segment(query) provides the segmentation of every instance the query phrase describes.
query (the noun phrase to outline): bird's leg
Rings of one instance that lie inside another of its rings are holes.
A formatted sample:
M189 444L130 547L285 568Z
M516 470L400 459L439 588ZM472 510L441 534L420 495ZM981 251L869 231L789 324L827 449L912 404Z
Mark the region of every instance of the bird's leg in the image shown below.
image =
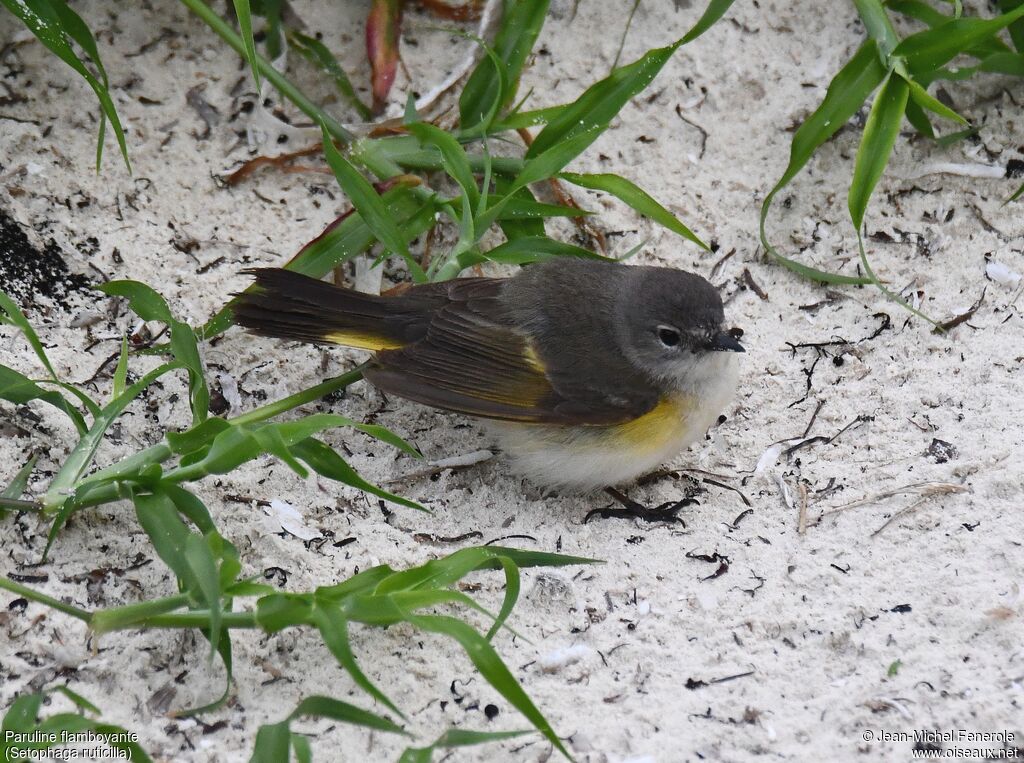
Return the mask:
M677 514L683 507L697 503L693 498L686 498L676 501L669 501L652 508L647 507L642 504L631 499L616 489L608 486L604 491L624 507L620 509L611 507L591 510L584 519L585 524L595 517L610 518L641 519L648 522L658 522L679 523L685 527L685 523Z

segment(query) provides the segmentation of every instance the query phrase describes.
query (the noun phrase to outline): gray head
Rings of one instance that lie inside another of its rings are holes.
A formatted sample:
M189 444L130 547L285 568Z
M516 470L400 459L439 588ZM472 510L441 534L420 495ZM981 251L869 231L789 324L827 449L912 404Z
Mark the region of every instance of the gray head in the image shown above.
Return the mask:
M719 357L719 353L745 351L738 339L743 331L726 328L722 301L716 289L702 276L676 269L655 267L634 267L630 269L629 287L621 291L620 315L625 316L619 325L623 347L633 362L655 378L674 378L685 374L702 360Z

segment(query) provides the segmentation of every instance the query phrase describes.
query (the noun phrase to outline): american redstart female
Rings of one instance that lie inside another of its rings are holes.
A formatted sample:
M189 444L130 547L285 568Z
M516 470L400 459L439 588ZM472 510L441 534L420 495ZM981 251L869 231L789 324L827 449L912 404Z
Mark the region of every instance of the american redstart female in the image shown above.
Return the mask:
M558 258L531 265L509 278L471 277L436 283L400 286L380 296L353 291L282 269L253 269L257 288L239 296L233 306L236 323L262 335L319 343L331 343L375 351L364 377L380 390L434 407L494 420L501 445L518 471L541 486L591 489L624 483L658 466L703 434L727 404L736 388L740 330L725 331L722 299L714 287L699 275L670 268L631 266L595 260Z

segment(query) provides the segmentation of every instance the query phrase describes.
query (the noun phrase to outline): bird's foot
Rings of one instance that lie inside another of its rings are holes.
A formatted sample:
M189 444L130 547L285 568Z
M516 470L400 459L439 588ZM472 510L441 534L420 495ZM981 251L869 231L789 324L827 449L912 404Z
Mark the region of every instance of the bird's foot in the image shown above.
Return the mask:
M693 498L686 498L676 501L669 501L652 508L646 506L631 499L614 488L609 487L604 490L624 508L601 508L590 511L584 518L585 524L595 517L603 518L640 519L647 522L677 523L686 526L684 520L677 516L678 512L684 507L697 503Z

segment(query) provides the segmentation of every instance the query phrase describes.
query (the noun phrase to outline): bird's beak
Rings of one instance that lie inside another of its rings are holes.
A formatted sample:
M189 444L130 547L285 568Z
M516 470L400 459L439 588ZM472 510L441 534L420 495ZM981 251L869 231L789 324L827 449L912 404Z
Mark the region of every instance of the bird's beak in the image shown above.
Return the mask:
M713 351L745 352L745 350L736 337L730 332L719 332L712 340L709 349Z

